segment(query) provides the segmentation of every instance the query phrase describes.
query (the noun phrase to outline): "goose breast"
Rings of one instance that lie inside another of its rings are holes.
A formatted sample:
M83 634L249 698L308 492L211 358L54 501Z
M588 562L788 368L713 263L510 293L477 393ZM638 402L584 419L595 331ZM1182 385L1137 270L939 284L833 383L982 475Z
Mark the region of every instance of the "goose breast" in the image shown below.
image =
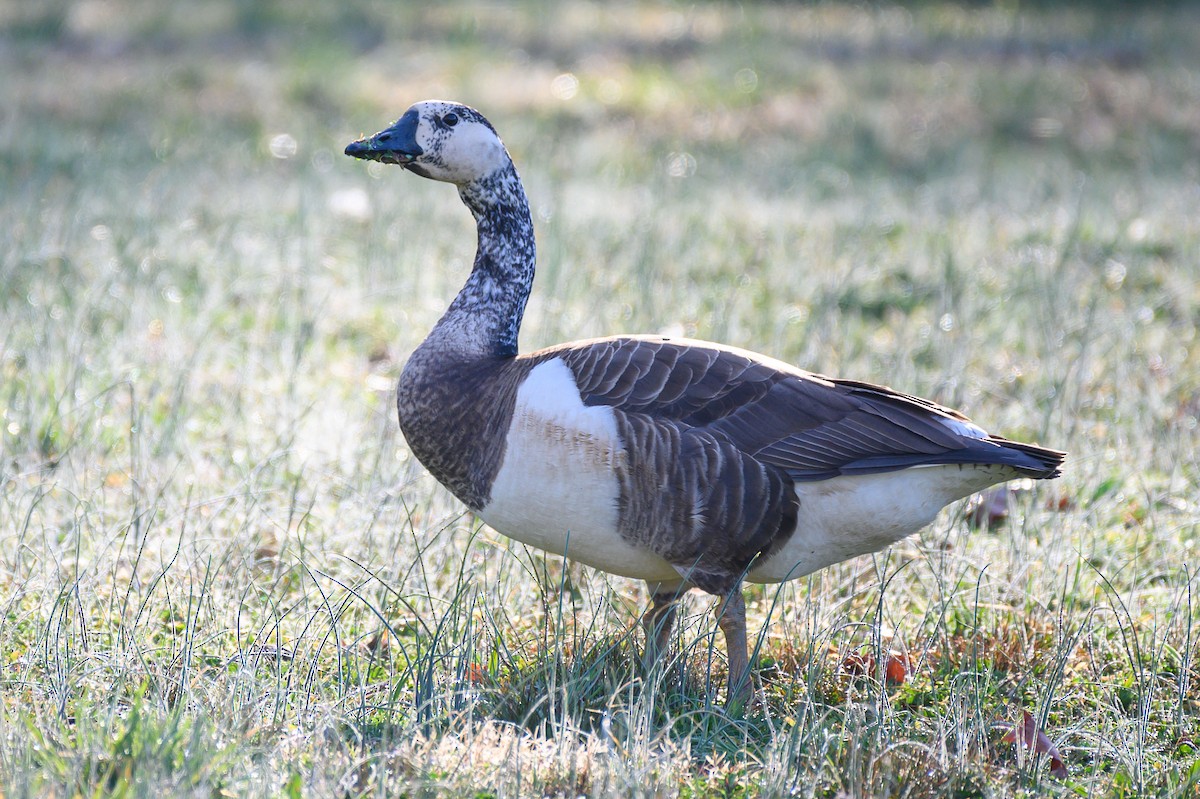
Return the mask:
M486 505L478 512L481 518L498 531L521 542L615 574L653 581L667 581L679 577L671 565L648 549L629 543L620 532L621 489L618 476L629 460L620 438L613 408L584 406L571 370L560 358L550 358L532 367L518 389L504 446L504 454Z

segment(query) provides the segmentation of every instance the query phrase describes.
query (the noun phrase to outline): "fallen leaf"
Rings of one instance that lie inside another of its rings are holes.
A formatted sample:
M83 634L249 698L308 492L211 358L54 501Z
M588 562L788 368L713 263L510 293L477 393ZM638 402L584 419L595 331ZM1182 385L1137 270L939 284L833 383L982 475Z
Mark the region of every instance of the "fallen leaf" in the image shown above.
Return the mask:
M853 676L873 676L876 672L876 661L874 655L868 652L860 652L847 655L843 660L840 667L842 673ZM898 685L906 682L908 674L911 669L911 663L905 654L897 652L889 652L884 663L884 678L888 684Z
M987 529L1007 521L1009 516L1010 502L1014 492L1007 486L1002 485L976 495L970 502L967 509L967 522L973 528L980 528Z
M851 653L844 658L840 666L840 670L842 673L854 676L861 676L873 671L874 659L870 654L860 653Z
M910 664L907 657L901 654L893 653L887 657L885 664L885 678L888 683L897 685L905 683L910 668Z
M369 654L378 655L384 655L389 651L391 644L391 636L386 629L379 632L361 644L362 649Z
M1051 496L1047 501L1045 506L1047 510L1058 512L1064 512L1074 509L1075 505L1071 497L1064 495Z
M1066 778L1069 773L1062 758L1061 753L1039 726L1032 714L1027 711L1023 711L1023 722L1020 726L1006 723L1001 725L1009 730L1001 740L1019 745L1040 754L1046 754L1050 759L1050 774L1058 779Z

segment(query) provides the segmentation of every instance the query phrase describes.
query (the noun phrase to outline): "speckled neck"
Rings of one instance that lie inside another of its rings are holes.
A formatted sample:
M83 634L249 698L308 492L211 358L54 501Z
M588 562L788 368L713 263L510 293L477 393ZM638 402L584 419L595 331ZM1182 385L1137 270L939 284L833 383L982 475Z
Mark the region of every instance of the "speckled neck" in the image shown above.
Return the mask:
M473 270L466 283L436 326L426 343L469 357L514 357L518 351L518 333L534 278L536 256L534 232L527 199L515 168L510 161L506 166L483 178L459 187L461 198L477 219L478 245Z

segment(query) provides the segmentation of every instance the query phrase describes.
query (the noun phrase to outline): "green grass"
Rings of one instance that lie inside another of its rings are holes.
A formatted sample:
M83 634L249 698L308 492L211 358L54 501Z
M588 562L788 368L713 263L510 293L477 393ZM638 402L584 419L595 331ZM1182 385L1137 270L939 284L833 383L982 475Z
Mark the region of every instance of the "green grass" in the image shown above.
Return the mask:
M45 2L19 0L0 9L0 681L0 796L626 796L1183 797L1200 793L1199 602L1200 326L1200 16L1192 6L912 5L461 4ZM539 231L540 273L521 342L526 349L595 334L670 331L753 348L818 371L882 382L960 407L993 431L1070 450L1063 478L1017 495L1006 524L974 531L960 506L914 539L780 588L750 588L765 704L738 716L721 711L724 659L707 597L689 598L675 658L647 676L638 668L644 588L517 547L476 522L413 461L395 427L391 388L401 366L465 278L475 243L470 217L450 188L342 157L341 147L431 95L478 105L501 130L527 183ZM1028 709L1064 754L1067 778L1003 738ZM904 684L847 672L846 661L895 651L911 664Z

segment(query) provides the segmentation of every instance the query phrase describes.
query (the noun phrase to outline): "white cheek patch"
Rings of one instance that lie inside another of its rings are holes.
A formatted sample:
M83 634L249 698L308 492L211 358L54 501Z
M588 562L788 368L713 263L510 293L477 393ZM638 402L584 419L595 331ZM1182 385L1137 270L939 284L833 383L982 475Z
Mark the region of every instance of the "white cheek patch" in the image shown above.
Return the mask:
M456 164L456 170L465 174L476 175L485 175L507 166L508 159L502 146L494 134L482 124L471 122L463 122L455 129L446 143L447 151L446 162Z

